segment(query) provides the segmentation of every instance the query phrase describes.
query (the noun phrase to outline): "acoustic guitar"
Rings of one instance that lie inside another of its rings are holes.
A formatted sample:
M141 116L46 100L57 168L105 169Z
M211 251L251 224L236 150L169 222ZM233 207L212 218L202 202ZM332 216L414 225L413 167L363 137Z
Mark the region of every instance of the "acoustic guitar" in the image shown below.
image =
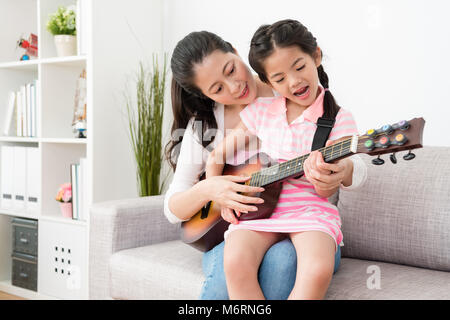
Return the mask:
M404 120L392 125L386 125L378 129L371 129L361 136L355 135L344 139L330 146L318 149L322 154L325 162L332 162L360 153L379 157L371 160L373 164L378 165L384 164L384 160L380 158L382 154L391 153L390 160L394 163L398 162L395 153L400 151L409 150L403 157L404 160L412 160L415 156L410 150L422 147L422 136L425 122L423 118L415 118L409 121ZM303 176L303 164L310 154L303 155L281 163L274 161L267 155L263 153L259 153L238 166L225 165L223 175L243 175L252 177L244 184L252 186L264 187L265 191L260 193L249 193L245 195L263 198L265 203L255 205L259 211L245 213L241 213L239 220L250 220L263 217L268 218L276 207L281 190L283 181L295 177ZM207 251L224 240L224 233L230 224L221 217L221 206L210 201L197 213L189 220L182 223L181 228L181 239L186 243L203 252Z

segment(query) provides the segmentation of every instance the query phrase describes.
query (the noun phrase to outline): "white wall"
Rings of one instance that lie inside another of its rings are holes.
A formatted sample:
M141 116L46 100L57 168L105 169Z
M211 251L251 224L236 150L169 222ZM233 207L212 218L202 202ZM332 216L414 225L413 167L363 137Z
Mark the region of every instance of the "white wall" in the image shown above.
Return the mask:
M389 123L421 116L425 118L424 145L450 146L450 136L445 132L450 118L450 90L447 78L450 71L450 24L449 20L450 2L445 0L397 0L393 1L371 0L318 0L314 1L294 0L254 0L250 1L236 0L164 0L164 24L163 28L164 50L170 53L178 41L191 31L208 30L216 33L234 45L246 62L251 37L260 25L287 18L297 19L307 26L316 37L325 55L323 65L330 78L330 88L340 105L353 112L360 132ZM166 121L171 121L169 116Z
M93 78L94 102L93 116L96 125L92 133L95 137L96 144L89 152L93 152L94 166L94 202L135 197L138 195L135 169L136 165L129 136L125 98L126 85L129 85L129 93L134 94L133 85L140 61L151 62L153 52L161 52L162 44L162 0L130 0L124 1L96 0L92 3L92 52L94 60L92 66ZM111 145L105 148L100 145L107 140ZM95 185L95 181L102 181L101 185ZM105 184L111 188L102 188Z

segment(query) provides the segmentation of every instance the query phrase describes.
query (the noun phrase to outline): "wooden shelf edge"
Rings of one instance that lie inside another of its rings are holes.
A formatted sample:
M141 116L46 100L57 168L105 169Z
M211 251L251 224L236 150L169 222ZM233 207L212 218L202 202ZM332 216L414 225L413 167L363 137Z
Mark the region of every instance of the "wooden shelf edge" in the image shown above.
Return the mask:
M22 288L12 285L10 280L3 280L5 281L0 281L0 291L23 298L33 300L59 300L57 298L41 294L38 292Z

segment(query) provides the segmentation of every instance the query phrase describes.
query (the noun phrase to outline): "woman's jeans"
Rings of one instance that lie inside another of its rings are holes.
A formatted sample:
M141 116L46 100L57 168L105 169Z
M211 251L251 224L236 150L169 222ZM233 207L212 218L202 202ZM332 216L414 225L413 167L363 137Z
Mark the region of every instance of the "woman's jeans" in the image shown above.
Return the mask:
M264 295L268 300L283 300L287 299L295 283L297 267L297 260L295 248L289 239L285 239L273 245L266 253L259 268L258 277L259 282ZM203 255L202 265L205 278L200 296L200 299L207 300L224 300L229 299L226 284L223 264L224 242L222 242ZM341 256L340 246L339 245L335 257L334 273L338 270Z

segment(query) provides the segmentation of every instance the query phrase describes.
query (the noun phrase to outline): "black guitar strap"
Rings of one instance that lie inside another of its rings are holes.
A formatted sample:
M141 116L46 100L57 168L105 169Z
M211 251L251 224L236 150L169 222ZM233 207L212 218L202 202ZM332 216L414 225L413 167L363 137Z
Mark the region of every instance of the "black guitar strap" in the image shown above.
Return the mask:
M335 122L335 117L333 118L327 118L319 117L317 123L317 127L313 140L311 151L313 151L323 147L326 145L326 142L333 127Z

